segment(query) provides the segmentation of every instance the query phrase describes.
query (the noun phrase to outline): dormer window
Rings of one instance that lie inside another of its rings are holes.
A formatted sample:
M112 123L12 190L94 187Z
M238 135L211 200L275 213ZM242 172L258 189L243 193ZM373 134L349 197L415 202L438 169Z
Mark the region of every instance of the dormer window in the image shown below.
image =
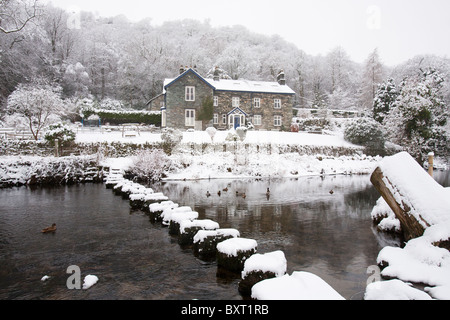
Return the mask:
M185 89L185 101L195 101L195 87L193 86L186 86Z

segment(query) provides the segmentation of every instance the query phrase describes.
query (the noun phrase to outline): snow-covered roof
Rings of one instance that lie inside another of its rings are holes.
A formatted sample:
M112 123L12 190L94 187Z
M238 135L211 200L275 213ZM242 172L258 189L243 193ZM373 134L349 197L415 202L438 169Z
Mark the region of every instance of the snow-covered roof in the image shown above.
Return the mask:
M167 86L171 84L178 79L188 72L192 72L202 79L204 81L214 88L214 90L221 91L250 92L261 93L296 94L289 86L285 85L281 85L275 81L271 82L263 81L237 80L225 79L215 80L208 78L204 78L192 69L188 69L188 70L181 74L176 78L164 79L163 92L164 94Z

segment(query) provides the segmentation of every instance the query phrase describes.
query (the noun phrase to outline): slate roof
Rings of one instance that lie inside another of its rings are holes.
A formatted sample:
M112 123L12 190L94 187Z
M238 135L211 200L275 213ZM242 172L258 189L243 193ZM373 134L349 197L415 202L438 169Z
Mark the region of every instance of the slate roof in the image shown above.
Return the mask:
M235 80L221 79L217 81L209 78L204 78L200 75L193 69L188 69L188 70L178 76L178 77L169 79L165 79L163 88L164 88L163 94L165 92L166 88L183 76L188 72L192 72L209 85L216 91L223 91L244 92L265 93L288 94L296 94L293 90L286 85L281 85L277 82L256 81L244 80Z

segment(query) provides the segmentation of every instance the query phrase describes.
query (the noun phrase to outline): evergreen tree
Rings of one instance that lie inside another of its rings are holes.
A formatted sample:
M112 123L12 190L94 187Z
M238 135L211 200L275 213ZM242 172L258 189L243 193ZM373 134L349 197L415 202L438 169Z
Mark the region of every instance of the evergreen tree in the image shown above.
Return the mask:
M402 81L399 94L389 114L384 121L389 136L392 141L402 146L421 163L428 152L432 151L440 155L445 156L449 154L448 137L444 129L448 118L448 111L440 91L443 85L444 79L435 69L429 69L416 76L408 77Z
M373 118L380 123L382 123L384 119L387 115L395 102L398 95L397 89L393 79L389 78L387 81L379 85L374 99L373 106Z

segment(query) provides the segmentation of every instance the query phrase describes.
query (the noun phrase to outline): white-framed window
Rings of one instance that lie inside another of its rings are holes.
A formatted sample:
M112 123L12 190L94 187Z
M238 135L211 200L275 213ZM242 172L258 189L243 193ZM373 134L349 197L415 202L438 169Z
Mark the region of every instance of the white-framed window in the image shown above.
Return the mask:
M232 97L232 107L239 107L240 98L238 97Z
M218 124L219 122L219 115L216 113L214 113L213 116L213 124Z
M275 116L274 117L274 126L281 126L282 124L282 117L278 115L277 115Z
M190 126L194 127L195 125L195 109L186 109L185 112L185 126Z
M186 86L185 89L185 101L195 101L195 87L193 86Z
M222 116L222 124L224 124L224 126L227 122L227 116L228 115L224 114Z
M274 108L276 109L280 109L281 107L281 99L274 99Z
M254 115L253 120L253 125L261 125L262 123L262 116L260 115Z
M214 96L213 99L213 106L218 106L219 104L219 100L218 96Z
M254 98L254 107L256 108L260 108L260 98Z

